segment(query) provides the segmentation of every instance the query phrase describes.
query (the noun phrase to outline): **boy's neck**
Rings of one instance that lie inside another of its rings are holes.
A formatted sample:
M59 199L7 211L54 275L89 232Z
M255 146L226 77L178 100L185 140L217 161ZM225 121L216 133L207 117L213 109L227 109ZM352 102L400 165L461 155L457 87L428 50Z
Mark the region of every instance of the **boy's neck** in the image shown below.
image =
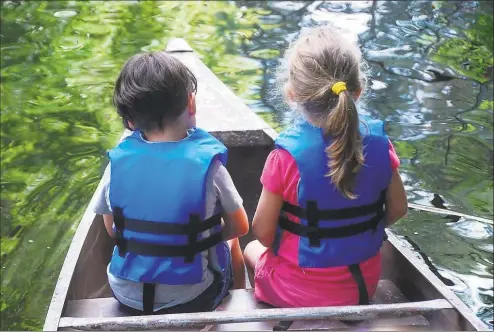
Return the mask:
M150 132L143 132L146 140L152 142L164 142L179 141L187 137L187 133L188 129L186 126L178 125L173 125L175 126L170 126L162 130L158 130Z

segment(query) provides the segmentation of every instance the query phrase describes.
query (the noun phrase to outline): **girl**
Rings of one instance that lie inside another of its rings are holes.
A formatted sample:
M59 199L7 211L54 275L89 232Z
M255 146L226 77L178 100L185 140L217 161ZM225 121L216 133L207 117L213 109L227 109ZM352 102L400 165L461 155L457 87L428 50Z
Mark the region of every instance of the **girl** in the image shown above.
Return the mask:
M384 229L405 215L407 208L405 190L398 172L399 160L383 129L383 123L358 114L355 102L362 92L364 81L360 63L361 57L358 46L332 28L315 28L303 34L292 44L287 53L288 76L284 91L287 99L297 104L301 116L292 127L280 134L276 141L276 148L267 159L261 179L263 189L254 218L252 228L257 241L250 242L245 250L244 256L257 299L278 307L299 307L367 304L374 294L379 279L381 259L379 251L385 236Z
M238 237L245 235L249 227L242 201L225 167L227 155L226 147L204 130L196 128L196 111L195 96L197 81L192 72L177 59L161 51L133 56L128 60L117 80L114 95L115 106L125 125L134 132L109 152L111 171L109 179L95 209L96 213L103 214L105 226L109 234L117 240L108 271L109 283L117 300L131 313L169 313L207 311L213 310L227 294L233 282L232 271L236 288L245 288L245 272Z

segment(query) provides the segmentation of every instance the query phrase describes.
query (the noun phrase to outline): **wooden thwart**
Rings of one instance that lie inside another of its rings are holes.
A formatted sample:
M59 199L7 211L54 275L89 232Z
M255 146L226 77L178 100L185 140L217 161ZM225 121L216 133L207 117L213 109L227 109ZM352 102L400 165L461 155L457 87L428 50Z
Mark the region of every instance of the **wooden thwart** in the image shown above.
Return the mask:
M368 319L370 315L388 314L399 315L414 313L422 313L453 308L449 302L443 299L437 299L428 301L393 304L385 304L358 306L316 307L307 308L257 309L244 312L240 311L224 312L207 312L191 314L177 314L146 316L117 317L101 318L77 318L65 317L60 320L59 328L73 328L83 330L109 330L113 331L126 330L134 330L176 328L205 325L282 320L302 320L335 319L353 320Z

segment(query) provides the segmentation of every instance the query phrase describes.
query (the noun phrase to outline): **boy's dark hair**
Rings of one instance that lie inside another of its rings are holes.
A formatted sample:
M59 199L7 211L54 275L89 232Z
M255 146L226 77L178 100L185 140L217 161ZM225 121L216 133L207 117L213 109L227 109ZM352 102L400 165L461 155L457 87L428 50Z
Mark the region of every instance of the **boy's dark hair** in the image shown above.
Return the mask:
M113 98L113 103L127 128L127 121L131 121L137 129L144 131L150 131L164 128L164 126L175 121L187 107L189 93L197 91L197 80L191 71L177 59L163 52L152 52L135 55L126 62L116 82Z

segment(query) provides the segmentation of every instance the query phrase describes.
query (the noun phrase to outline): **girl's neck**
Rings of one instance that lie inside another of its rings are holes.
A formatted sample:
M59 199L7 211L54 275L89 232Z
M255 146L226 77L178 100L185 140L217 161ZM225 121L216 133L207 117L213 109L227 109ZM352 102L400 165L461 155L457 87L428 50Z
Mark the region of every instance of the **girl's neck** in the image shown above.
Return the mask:
M317 119L313 116L304 112L303 111L302 115L306 121L310 124L315 127L321 127L321 119Z

